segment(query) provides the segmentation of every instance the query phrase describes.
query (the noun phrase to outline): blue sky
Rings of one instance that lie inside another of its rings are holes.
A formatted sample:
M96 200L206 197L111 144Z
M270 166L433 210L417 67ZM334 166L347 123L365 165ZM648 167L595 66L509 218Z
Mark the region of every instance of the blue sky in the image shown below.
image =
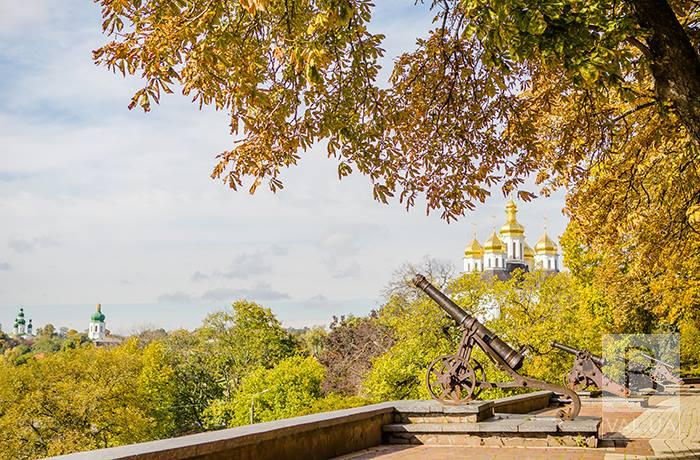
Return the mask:
M167 97L149 114L126 110L131 94L139 85L137 79L124 79L92 64L91 51L103 44L98 6L86 0L0 0L0 322L7 331L20 305L38 326L48 323L84 330L95 303L102 302L109 329L124 334L146 327L197 327L206 314L245 296L271 308L288 327L329 323L333 315L366 313L381 302L380 293L396 266L429 255L461 267L461 254L475 224L482 241L494 224L502 222L505 199L498 194L460 221L448 225L436 215L426 216L422 207L407 213L397 202L387 206L373 202L367 178L355 175L338 182L335 163L317 147L306 153L300 165L284 173L285 189L276 196L263 189L254 196L233 192L209 177L217 153L231 147L226 114L196 108L180 95ZM380 0L372 27L386 34L387 64L400 52L411 49L417 37L428 29L431 18L409 0ZM561 213L563 192L520 206L520 217L532 245L540 235L547 218L550 235L559 236L567 224Z

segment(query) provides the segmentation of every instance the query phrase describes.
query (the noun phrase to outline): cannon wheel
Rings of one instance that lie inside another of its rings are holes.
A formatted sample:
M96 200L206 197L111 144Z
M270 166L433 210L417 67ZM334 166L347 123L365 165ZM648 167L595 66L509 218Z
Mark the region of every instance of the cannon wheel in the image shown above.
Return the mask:
M443 403L453 405L458 405L470 401L473 397L476 386L476 376L474 368L464 359L455 355L444 355L435 359L429 366L426 378L427 389L433 398Z

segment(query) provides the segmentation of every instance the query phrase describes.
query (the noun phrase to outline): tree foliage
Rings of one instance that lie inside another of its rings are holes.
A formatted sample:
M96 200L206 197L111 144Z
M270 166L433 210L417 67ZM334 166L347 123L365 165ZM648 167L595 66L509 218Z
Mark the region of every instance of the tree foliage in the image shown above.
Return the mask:
M145 366L133 340L113 350L88 347L51 354L41 359L33 359L18 367L5 363L1 364L0 381L0 443L3 447L0 453L4 458L35 458L138 442L153 439L168 433L169 418L161 418L151 391L148 377L141 374Z
M212 426L236 426L249 424L252 416L253 423L276 420L297 415L321 397L321 384L324 374L324 367L315 358L292 357L281 361L272 369L258 368L245 377L238 391L230 401L218 402L209 407L206 413Z
M213 408L237 404L237 394L246 399L245 389L240 390L241 382L253 375L265 375L271 368L282 374L295 364L303 364L296 373L322 368L313 358L293 357L304 353L289 333L285 331L270 310L251 302L237 301L231 308L208 316L200 328L192 332L182 330L169 333L140 334L115 347L99 348L83 340L81 334L67 332L66 337L60 337L47 327L34 341L17 342L8 338L4 343L8 348L0 362L0 458L34 458L145 441L201 431L210 427ZM284 417L296 411L308 410L321 398L319 372L311 379L314 390L303 398L293 406L285 402L268 412L267 417ZM336 398L325 402L323 407L344 407L365 401ZM279 386L279 392L289 391L288 401L294 401L295 386ZM287 367L275 367L284 360Z
M375 197L383 201L396 194L409 207L421 193L426 196L429 209L441 209L448 219L459 215L487 196L492 186L498 184L507 192L520 185L528 174L537 173L539 183L578 185L594 175L596 166L611 157L626 159L645 154L640 145L657 154L657 146L646 143L652 132L662 152L668 142L699 145L700 135L700 61L698 54L698 5L684 0L540 0L526 4L516 0L495 3L482 0L431 2L436 27L417 40L415 49L397 58L388 88L378 82L382 36L366 30L374 8L368 0L297 1L245 0L174 2L98 0L102 7L103 29L113 40L93 53L97 63L124 74L140 73L145 86L135 94L131 105L150 109L151 102L178 86L197 103L228 110L236 140L235 148L222 154L213 174L237 189L252 177L251 192L265 179L273 190L280 188L279 169L298 163L300 151L320 140L327 140L328 154L339 159L338 173L341 178L355 169L372 177Z
M209 315L204 321L203 327L199 331L202 335L202 340L206 341L211 352L208 357L216 367L219 378L227 385L227 393L231 393L240 382L242 376L259 367L273 367L279 360L294 354L297 349L297 344L289 332L285 330L269 308L265 308L248 301L237 301L232 306L231 311L222 311Z

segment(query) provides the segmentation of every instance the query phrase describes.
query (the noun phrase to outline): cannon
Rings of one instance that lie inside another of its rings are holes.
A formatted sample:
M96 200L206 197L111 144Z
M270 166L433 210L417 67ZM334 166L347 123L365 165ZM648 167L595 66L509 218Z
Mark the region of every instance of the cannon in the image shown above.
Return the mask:
M643 365L625 358L618 359L625 365L624 373L627 384L623 385L611 379L604 374L602 368L608 364L603 358L595 355L586 350L581 350L556 342L551 342L553 347L575 356L574 364L570 372L564 376L564 382L566 386L576 391L580 391L589 386L594 386L604 391L623 397L628 397L631 393L629 383L631 374L644 375L653 381L654 387L659 386L663 389L664 384L671 383L680 385L684 382L673 373L673 366L637 349L641 357L649 361L650 365Z
M444 404L455 405L466 403L476 397L485 388L529 388L547 390L567 396L572 401L568 408L559 410L558 417L572 420L579 414L581 402L576 392L568 388L538 380L518 373L524 361L524 356L516 351L476 319L461 308L442 292L430 283L423 275L417 274L413 280L414 284L424 292L444 310L458 325L463 332L456 354L438 356L429 366L426 377L427 390L434 399ZM472 357L472 352L475 345L481 348L489 359L513 380L502 382L492 382L487 380L483 366Z
M659 386L663 389L664 385L667 384L681 385L685 382L679 376L674 373L674 366L668 363L653 357L641 351L639 355L650 363L650 365L643 365L636 363L630 366L629 373L645 375L649 377L655 385Z
M575 391L580 391L590 386L594 386L601 390L623 397L628 397L631 393L629 389L609 378L603 373L602 369L606 364L605 360L601 357L595 355L586 350L581 350L556 342L551 342L551 346L565 352L575 356L574 364L572 368L564 377L564 385Z

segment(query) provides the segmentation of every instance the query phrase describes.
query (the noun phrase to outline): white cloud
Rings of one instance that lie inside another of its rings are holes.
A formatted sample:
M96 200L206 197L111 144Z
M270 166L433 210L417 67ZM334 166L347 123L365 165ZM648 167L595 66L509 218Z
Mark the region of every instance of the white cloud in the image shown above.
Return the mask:
M194 298L189 294L180 291L172 293L160 295L157 300L159 303L180 304L191 304L194 302Z
M234 301L240 299L244 299L254 301L277 301L291 298L288 294L274 289L267 283L259 283L251 288L239 288L235 289L223 288L219 288L206 291L201 298L206 301Z
M258 252L240 254L235 257L231 266L228 270L221 272L217 272L217 275L229 279L247 279L268 273L272 270L272 265L267 257L267 253L263 251L256 251Z
M194 282L206 280L210 278L209 276L205 274L198 270L192 274L191 279Z
M336 279L351 278L359 276L361 272L361 268L359 264L356 260L352 260L344 261L337 257L333 256L323 260L324 263L332 277Z
M318 294L311 297L305 301L301 305L302 307L308 309L315 309L322 308L332 306L332 302L328 297L323 294Z
M38 248L47 248L60 246L60 243L49 237L37 237L39 238L25 239L10 239L8 242L8 247L18 253L31 253Z

